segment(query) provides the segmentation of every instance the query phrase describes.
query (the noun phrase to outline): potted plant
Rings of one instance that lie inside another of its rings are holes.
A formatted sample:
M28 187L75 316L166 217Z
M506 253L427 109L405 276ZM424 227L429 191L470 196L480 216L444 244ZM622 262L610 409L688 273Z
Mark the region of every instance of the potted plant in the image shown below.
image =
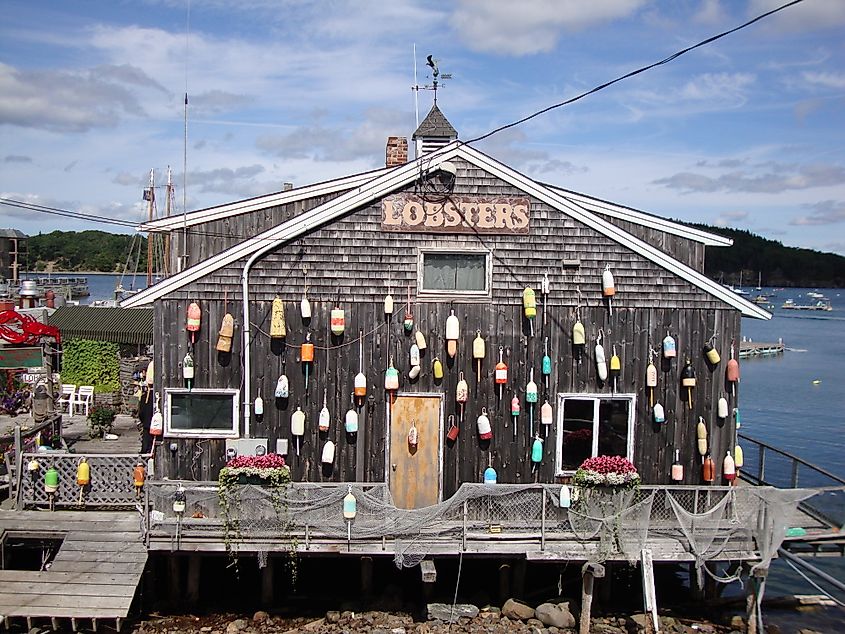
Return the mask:
M111 432L116 413L114 410L109 407L99 405L93 407L90 411L88 417L88 433L90 438L102 438L106 434Z
M585 460L579 467L574 476L574 484L580 487L588 488L605 487L616 489L629 489L636 488L640 483L640 478L634 465L624 457L618 456L597 456Z
M277 487L290 483L290 468L286 465L284 457L278 454L266 454L259 456L238 456L229 461L220 472L218 480L222 488L234 484L256 484Z

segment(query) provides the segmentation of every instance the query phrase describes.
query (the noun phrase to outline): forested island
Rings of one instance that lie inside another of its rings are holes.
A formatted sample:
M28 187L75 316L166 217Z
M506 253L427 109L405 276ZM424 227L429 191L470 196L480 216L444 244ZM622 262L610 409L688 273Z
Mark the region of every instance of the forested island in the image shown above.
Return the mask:
M709 247L706 252L705 273L713 279L728 284L756 285L759 275L763 286L845 288L845 257L836 254L785 246L781 242L760 237L747 231L689 223L684 223L702 230L726 236L734 240L733 247ZM146 270L146 238L140 235L133 236L128 234L115 234L94 230L78 232L55 231L30 237L28 241L28 270L45 271L51 263L54 271L79 271L122 272L127 263L130 270Z

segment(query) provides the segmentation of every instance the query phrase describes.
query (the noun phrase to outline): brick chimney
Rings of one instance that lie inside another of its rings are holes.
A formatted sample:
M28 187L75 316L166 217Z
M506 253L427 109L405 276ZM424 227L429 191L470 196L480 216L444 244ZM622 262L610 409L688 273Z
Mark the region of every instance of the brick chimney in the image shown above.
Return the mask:
M394 167L408 163L408 141L406 137L389 136L387 140L386 149L386 167Z

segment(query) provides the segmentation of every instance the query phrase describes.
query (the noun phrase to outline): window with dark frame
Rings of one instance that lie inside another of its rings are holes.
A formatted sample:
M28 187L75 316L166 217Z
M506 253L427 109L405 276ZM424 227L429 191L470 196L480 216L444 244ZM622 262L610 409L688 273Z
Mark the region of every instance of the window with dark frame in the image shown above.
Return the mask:
M206 436L233 437L238 435L238 390L174 389L166 389L165 394L165 431L168 435L201 437Z
M558 423L556 472L561 473L575 471L585 459L599 455L617 455L633 459L633 426L634 396L606 396L584 394L586 395L567 395L561 398L562 405Z
M488 253L429 252L422 252L422 292L463 292L484 293L488 291Z

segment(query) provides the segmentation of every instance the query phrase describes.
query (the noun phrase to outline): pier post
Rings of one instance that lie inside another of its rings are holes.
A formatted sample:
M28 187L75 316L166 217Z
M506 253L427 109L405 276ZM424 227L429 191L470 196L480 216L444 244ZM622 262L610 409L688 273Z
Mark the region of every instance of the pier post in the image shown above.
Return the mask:
M274 585L274 566L275 560L272 556L268 556L265 566L260 569L261 583L261 599L262 605L265 609L269 609L273 604L274 595L273 591Z
M194 606L199 603L200 595L201 561L200 555L193 554L188 557L188 563L186 593L186 600L189 605Z
M581 612L579 628L579 634L589 634L591 629L590 627L591 619L591 608L593 596L595 578L603 578L605 575L605 569L602 564L587 562L582 566L583 584L582 593Z
M373 585L373 561L372 557L366 556L360 558L360 583L362 600L368 601L372 595Z
M503 604L507 599L511 598L511 565L507 562L502 562L499 566L499 603Z

